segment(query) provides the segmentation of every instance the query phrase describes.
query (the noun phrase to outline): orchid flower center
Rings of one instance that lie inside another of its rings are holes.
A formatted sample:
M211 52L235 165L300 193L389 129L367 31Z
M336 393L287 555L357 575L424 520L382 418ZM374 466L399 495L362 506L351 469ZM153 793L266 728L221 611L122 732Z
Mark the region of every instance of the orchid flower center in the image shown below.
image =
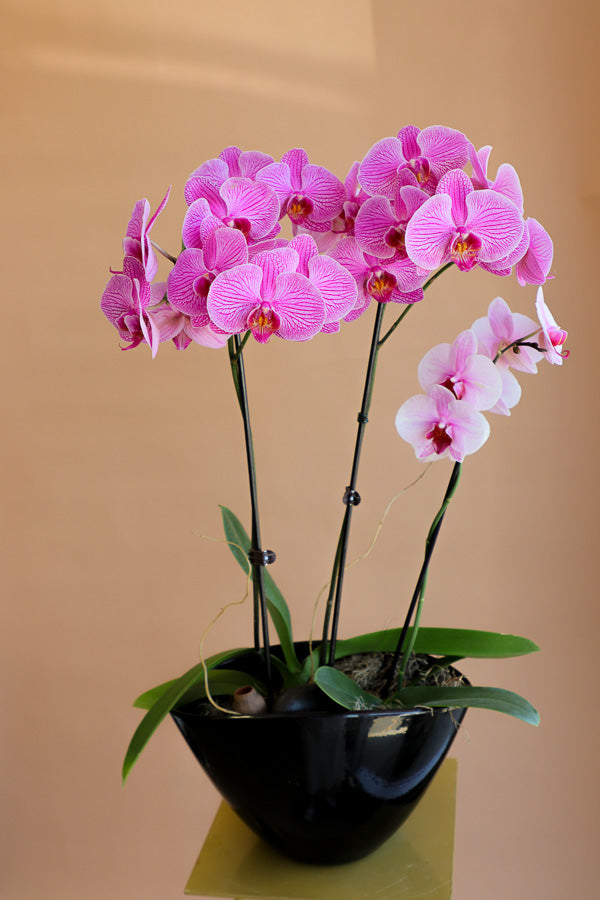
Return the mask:
M432 429L426 434L426 439L431 440L436 454L441 454L452 444L452 438L448 435L446 430L448 426L444 423L436 423Z
M301 223L310 216L314 208L312 201L308 198L300 194L296 194L290 198L287 208L287 213L292 222L296 224Z
M196 294L203 299L206 299L208 295L210 287L216 276L211 272L205 272L204 274L194 279L193 285L193 289Z
M481 240L475 235L471 233L459 233L451 248L451 255L453 260L461 271L469 271L476 265L481 244Z
M405 250L405 231L404 227L400 225L397 225L390 228L385 235L384 240L387 246L396 250Z
M464 383L462 381L458 376L449 376L441 385L450 391L454 395L456 399L462 399L464 395L465 391Z
M428 182L431 174L428 160L424 157L417 157L408 161L407 166L415 175L419 184L424 184Z
M255 339L260 343L266 343L275 331L276 332L280 326L280 318L272 308L269 303L263 302L253 310L248 317L247 324Z
M380 302L388 302L394 289L396 288L397 284L396 278L390 273L381 269L374 269L366 282L365 286L367 293Z
M247 219L242 217L230 217L223 220L226 226L237 229L241 231L245 238L248 236L251 230L252 226L251 222Z

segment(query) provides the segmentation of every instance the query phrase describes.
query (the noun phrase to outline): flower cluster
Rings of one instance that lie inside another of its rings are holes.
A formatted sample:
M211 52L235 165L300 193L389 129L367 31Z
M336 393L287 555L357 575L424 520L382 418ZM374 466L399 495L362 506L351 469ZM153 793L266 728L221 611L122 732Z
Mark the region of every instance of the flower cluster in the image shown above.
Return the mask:
M506 302L498 296L490 305L487 317L477 319L469 330L462 332L452 344L441 344L429 350L418 366L419 381L426 394L412 397L403 404L396 415L396 427L401 437L413 445L418 458L424 459L448 457L461 463L465 456L478 450L489 437L490 427L482 411L510 415L510 409L518 403L521 395L521 387L511 369L534 374L541 359L560 365L569 352L562 349L568 333L557 326L546 304L541 286L537 293L536 306L539 322L521 314L512 313Z
M181 350L193 342L209 347L223 347L231 336L249 332L261 344L275 335L286 340L308 340L320 332L338 332L341 322L358 318L372 302L410 304L422 299L424 285L441 266L452 264L464 272L477 265L504 277L514 271L520 284L544 284L552 262L552 241L536 219L524 218L523 193L513 166L501 164L493 181L488 178L489 146L477 150L461 132L440 125L423 129L406 125L397 135L377 142L360 162L355 162L344 182L323 166L310 163L305 149L291 149L277 162L269 155L228 146L217 158L203 163L190 176L183 190L188 208L182 225L183 249L177 258L161 250L149 236L168 199L168 192L152 217L147 199L136 202L123 242L124 259L121 271L113 272L102 297L101 309L118 331L126 350L147 342L155 356L160 343L170 340ZM157 281L157 249L174 263L166 283ZM500 401L508 409L514 398L514 385ZM282 237L281 221L288 220L291 237ZM498 371L509 369L504 358Z

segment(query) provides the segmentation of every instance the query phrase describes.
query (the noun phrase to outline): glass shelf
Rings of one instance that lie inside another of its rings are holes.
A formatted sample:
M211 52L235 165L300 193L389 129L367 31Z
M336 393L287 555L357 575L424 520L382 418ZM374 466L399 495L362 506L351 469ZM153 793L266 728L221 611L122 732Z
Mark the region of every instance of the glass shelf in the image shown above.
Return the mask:
M221 804L185 889L187 895L245 900L385 900L451 900L457 760L447 759L418 805L404 825L380 848L363 860L338 866L315 866L289 860L260 840L235 814L225 802Z

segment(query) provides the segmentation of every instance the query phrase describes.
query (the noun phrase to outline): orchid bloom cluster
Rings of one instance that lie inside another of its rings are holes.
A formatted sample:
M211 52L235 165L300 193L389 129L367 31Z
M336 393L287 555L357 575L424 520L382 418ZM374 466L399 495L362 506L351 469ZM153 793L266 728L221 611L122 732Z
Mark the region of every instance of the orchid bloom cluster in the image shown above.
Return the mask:
M177 258L157 247L150 235L168 200L169 191L152 217L147 199L136 202L123 242L123 269L113 272L102 297L101 310L117 329L126 350L146 342L155 356L160 343L171 340L179 350L193 342L212 348L224 347L230 336L249 333L261 344L275 337L302 342L319 334L339 331L341 321L351 322L365 312L371 302L409 304L421 301L425 284L442 265L453 264L464 273L477 266L504 277L514 272L520 284L544 284L550 270L553 252L551 239L536 219L524 218L523 193L513 166L501 164L493 180L488 177L489 145L477 151L463 134L449 127L404 127L396 135L376 142L360 163L354 163L344 182L323 166L310 163L305 149L291 149L277 162L268 154L231 147L198 167L188 178L184 192L188 208L182 225L183 249ZM503 353L495 368L506 387L491 404L506 412L515 401L513 348L511 359ZM157 281L156 249L175 263L165 283ZM442 409L466 398L430 389ZM463 337L453 356L465 360L473 338ZM476 330L480 356L495 340L485 336ZM490 396L490 388L473 405L477 413ZM291 238L280 234L283 220L289 220Z
M562 349L568 333L558 327L544 300L543 291L539 286L536 301L538 322L522 314L512 313L507 303L499 296L490 305L487 317L477 319L469 330L462 332L452 344L443 343L431 349L422 359L418 368L419 381L426 394L413 396L402 405L396 416L396 427L401 437L412 444L419 459L450 458L456 462L462 462L465 456L478 450L489 437L490 426L482 411L507 415L520 400L521 388L512 370L534 374L542 357L551 364L560 365L570 352Z

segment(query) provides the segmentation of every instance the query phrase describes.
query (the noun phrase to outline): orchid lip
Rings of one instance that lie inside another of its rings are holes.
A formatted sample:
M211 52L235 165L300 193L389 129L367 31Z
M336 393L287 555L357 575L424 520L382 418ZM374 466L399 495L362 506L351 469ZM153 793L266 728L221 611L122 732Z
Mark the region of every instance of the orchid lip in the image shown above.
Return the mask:
M281 323L280 318L268 303L264 302L252 310L248 317L247 325L256 340L260 343L265 343L269 340L273 333L279 329Z
M237 229L246 237L249 235L253 224L246 218L242 217L230 217L224 220L224 223L229 227Z
M287 213L292 222L297 224L300 223L309 217L313 211L314 205L310 199L300 194L296 194L291 197L287 206Z
M392 226L385 235L384 240L387 246L396 250L404 250L405 246L405 229L400 226Z
M193 290L195 294L205 299L208 295L210 287L216 276L211 272L207 272L193 280Z
M463 233L458 234L453 243L450 252L453 260L461 271L469 271L477 264L479 252L482 242L477 236L472 233Z
M380 302L387 302L390 298L393 291L397 285L397 281L394 275L382 269L375 269L371 274L367 280L365 286L367 293Z

